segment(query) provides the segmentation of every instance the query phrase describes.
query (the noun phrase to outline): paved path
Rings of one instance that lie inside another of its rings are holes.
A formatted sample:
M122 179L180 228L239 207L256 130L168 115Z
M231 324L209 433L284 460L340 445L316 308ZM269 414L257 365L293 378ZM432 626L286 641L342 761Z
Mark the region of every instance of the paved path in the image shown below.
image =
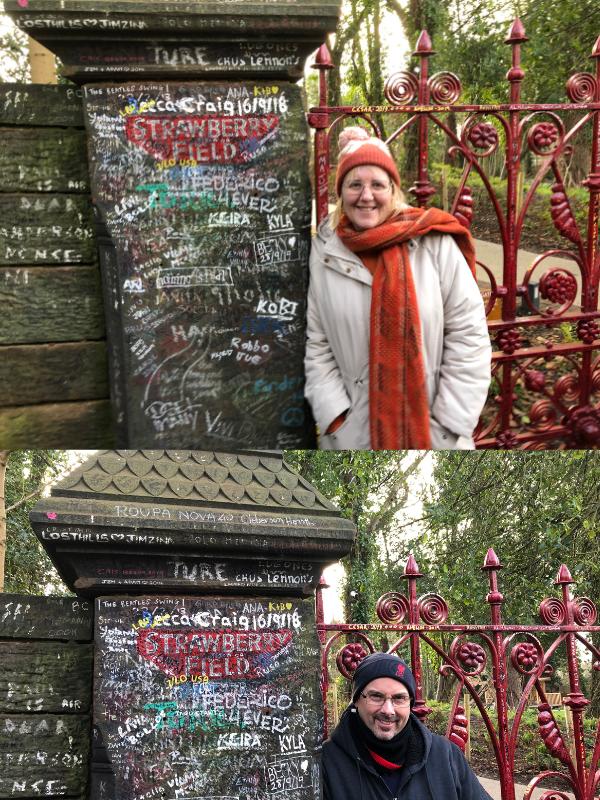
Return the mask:
M492 798L492 800L501 800L500 786L500 782L489 778L479 777L478 779L484 788ZM515 790L516 800L522 800L527 786L520 784L515 784ZM533 793L533 800L537 800L546 789L536 789ZM567 792L567 797L574 798L573 794Z
M503 255L502 246L486 241L475 239L477 260L485 264L492 272L498 284L502 284L503 262ZM572 311L578 310L580 306L581 289L579 268L573 260L554 256L547 259L538 266L532 276L532 282L538 283L540 278L549 267L564 268L570 271L576 278L578 282L578 290ZM517 260L517 283L521 283L525 273L539 254L519 248ZM477 275L478 284L482 290L489 289L490 285L489 277L482 268L478 266Z
M498 282L502 282L502 276L503 254L501 245L488 242L482 240L476 239L476 256L478 260L484 263L490 268ZM518 279L522 278L527 268L531 265L538 254L527 250L519 249L518 254ZM577 277L578 273L578 268L575 262L570 259L555 257L546 260L547 265L569 268ZM540 265L534 274L539 277L545 270L544 266ZM485 273L479 270L478 276L483 280Z

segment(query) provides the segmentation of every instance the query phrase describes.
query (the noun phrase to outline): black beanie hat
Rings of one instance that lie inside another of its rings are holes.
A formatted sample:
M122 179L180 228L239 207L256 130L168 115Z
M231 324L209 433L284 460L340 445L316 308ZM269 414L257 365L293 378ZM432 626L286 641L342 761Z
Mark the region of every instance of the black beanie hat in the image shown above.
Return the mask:
M415 700L416 684L412 671L405 661L392 654L378 652L368 655L360 662L353 675L352 688L352 699L354 703L358 696L367 685L372 681L379 678L393 678L402 683L407 689L411 699L411 707Z

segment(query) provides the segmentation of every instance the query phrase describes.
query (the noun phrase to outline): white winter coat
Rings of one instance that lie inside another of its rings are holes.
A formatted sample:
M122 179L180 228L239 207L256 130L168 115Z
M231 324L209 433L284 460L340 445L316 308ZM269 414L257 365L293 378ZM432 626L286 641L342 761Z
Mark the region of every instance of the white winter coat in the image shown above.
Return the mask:
M452 235L429 234L407 242L419 310L430 414L432 449L468 449L473 447L472 435L485 402L490 381L491 349L481 294ZM370 449L369 410L369 327L372 275L357 255L348 250L325 220L319 227L311 252L307 321L307 343L305 359L306 382L305 391L321 433L319 446L323 449ZM342 425L331 435L324 434L332 421L347 409L349 413Z

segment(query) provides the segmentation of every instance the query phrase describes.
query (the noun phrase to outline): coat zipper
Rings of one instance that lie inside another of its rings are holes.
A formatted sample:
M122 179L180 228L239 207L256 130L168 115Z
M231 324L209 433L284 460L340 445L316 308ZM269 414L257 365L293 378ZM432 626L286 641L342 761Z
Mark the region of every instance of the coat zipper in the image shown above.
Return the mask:
M391 792L384 780L382 776L371 770L367 770L373 773L383 784L386 790L390 794L391 800L399 800L399 798L391 796ZM359 771L360 769L360 764L364 763L360 757L361 756L357 756L357 761L359 765ZM365 768L367 768L366 766L365 764Z

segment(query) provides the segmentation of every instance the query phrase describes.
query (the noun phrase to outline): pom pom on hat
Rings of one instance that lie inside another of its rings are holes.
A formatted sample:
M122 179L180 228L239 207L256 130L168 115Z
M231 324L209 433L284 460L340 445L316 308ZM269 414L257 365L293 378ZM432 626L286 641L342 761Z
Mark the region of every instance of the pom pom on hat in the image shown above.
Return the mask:
M339 135L338 140L338 149L340 152L344 150L349 143L355 141L364 141L371 138L366 129L359 126L349 126L351 127L344 128Z
M402 683L409 693L411 700L411 706L415 699L416 685L413 674L408 664L397 656L392 654L378 652L366 656L359 664L354 673L352 683L352 700L356 701L357 697L369 683L379 678L392 678Z
M340 196L342 183L345 176L354 167L370 165L379 167L385 170L396 185L400 188L400 178L397 168L387 145L380 139L370 136L366 130L358 126L351 126L341 131L338 140L340 150L336 174L336 193Z

